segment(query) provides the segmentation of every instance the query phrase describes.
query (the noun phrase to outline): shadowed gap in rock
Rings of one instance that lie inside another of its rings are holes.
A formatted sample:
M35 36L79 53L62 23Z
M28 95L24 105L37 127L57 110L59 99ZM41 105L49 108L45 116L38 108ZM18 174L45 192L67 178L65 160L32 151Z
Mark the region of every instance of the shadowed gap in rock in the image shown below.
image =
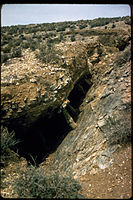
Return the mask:
M17 150L19 155L26 158L28 162L32 163L33 164L40 164L50 153L54 152L63 140L65 137L72 129L70 125L66 119L63 113L60 109L60 108L55 109L57 110L52 111L52 113L45 114L45 116L40 116L40 118L29 127L15 126L13 128L15 132L16 136L16 138L20 140L21 141L17 146ZM92 84L90 80L91 76L90 74L86 74L79 79L70 93L70 94L68 98L70 102L69 103L66 107L65 109L74 120L75 121L77 120L79 113L79 107L83 101L87 92L91 86Z
M73 89L70 93L68 98L70 102L67 106L66 108L67 110L73 118L76 123L79 113L80 113L79 108L79 107L82 103L85 97L87 92L90 88L92 84L91 79L91 74L89 73L84 75L79 79L81 80L78 80Z

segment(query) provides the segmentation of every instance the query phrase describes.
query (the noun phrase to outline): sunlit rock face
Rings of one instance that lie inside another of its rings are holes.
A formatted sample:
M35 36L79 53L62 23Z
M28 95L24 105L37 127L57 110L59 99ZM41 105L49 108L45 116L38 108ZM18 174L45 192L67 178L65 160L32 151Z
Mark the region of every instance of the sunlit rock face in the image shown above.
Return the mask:
M68 96L78 79L84 75L87 71L88 74L88 65L82 57L84 52L78 52L74 59L73 59L71 54L66 59L67 64L62 63L60 66L56 65L46 66L45 64L41 63L35 58L34 53L28 50L23 52L23 56L21 59L17 58L12 59L9 65L2 65L1 84L1 100L2 110L1 108L2 116L2 123L9 124L11 120L13 124L14 123L18 123L21 125L28 126L37 120L39 116L44 115L49 113L51 109L50 116L53 110L62 105L62 103L66 100Z
M122 52L117 52L104 56L102 60L95 64L90 67L90 72L92 76L91 80L93 84L87 93L83 102L79 108L81 112L78 118L77 127L73 130L66 136L64 140L58 148L55 154L54 162L52 166L53 169L57 168L61 171L72 172L75 178L79 178L87 173L96 174L99 170L103 170L111 165L113 161L113 154L116 150L122 143L130 141L131 133L131 63L130 59L131 53L130 45ZM126 61L122 62L123 58Z

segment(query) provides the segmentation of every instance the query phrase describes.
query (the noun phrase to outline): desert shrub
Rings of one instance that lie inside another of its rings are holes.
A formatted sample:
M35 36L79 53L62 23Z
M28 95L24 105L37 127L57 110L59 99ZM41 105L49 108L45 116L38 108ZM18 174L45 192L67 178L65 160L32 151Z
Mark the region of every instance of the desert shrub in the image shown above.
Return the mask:
M124 121L119 119L118 120L116 116L111 116L111 117L109 116L107 120L106 118L106 123L108 127L108 132L105 133L105 137L107 138L108 142L110 145L119 144L124 145L131 141L131 119L127 117L128 118L124 118Z
M71 31L75 31L73 30L77 28L76 27L75 25L71 25L70 28Z
M7 54L2 54L1 57L1 63L5 63L9 58Z
M64 31L65 31L66 27L62 25L63 26L59 26L56 30L57 32Z
M12 54L13 59L15 57L21 57L22 56L22 52L20 47L16 48L14 48Z
M70 38L72 42L75 41L75 36L73 35L71 35L71 38Z
M36 32L35 34L34 32L32 38L35 39L33 38L37 38Z
M3 52L5 53L9 53L11 50L11 48L9 44L8 46L7 46L3 48L2 49Z
M131 57L131 48L129 45L126 49L117 56L115 62L118 67L120 67L127 62L130 61Z
M112 27L113 28L117 27L116 26L113 22Z
M120 51L122 51L126 48L125 47L130 43L124 39L120 37L118 38L118 42L116 46Z
M7 127L5 127L1 126L1 143L0 147L1 153L1 165L5 165L6 162L8 158L8 149L10 148L14 148L19 142L19 140L16 140L15 137L15 133L14 131L10 132L9 133Z
M52 43L55 44L56 42L56 44L61 42L60 36L59 38L57 37L53 39L52 38Z
M53 22L52 24L48 24L47 28L45 29L48 31L53 31L57 28L55 28L55 24Z
M14 40L14 46L20 46L21 42L22 44L23 39L21 38L17 38L19 39Z
M57 35L53 32L50 32L48 35L48 37L55 37Z
M115 38L112 34L112 36L108 35L100 35L99 37L99 41L102 45L109 46L111 47L116 45L116 36Z
M12 147L16 145L18 142L15 138L15 132L13 131L9 133L7 127L5 127L1 126L1 148L0 146L1 150L1 154L4 155L6 154L6 151L7 149Z
M81 187L79 183L70 176L66 175L60 175L59 172L54 171L50 174L46 174L43 169L39 168L36 168L32 166L30 166L27 168L22 172L20 172L20 176L14 180L14 185L13 183L14 189L17 193L20 199L21 198L70 198L83 198L83 197L79 192L79 191Z
M87 27L87 25L85 24L81 24L80 26L79 24L79 29L82 29Z
M22 45L22 47L26 49L29 48L29 42L23 42Z
M47 44L48 46L52 44L50 43L53 43L53 39L52 38L48 38L47 40Z
M50 43L48 39L47 45L41 45L39 49L39 52L36 53L36 57L43 62L47 64L50 63L59 63L60 61L60 56L58 56L62 53L61 52L56 50L53 45L53 44Z
M131 25L131 19L130 18L125 20L125 24Z
M21 33L20 37L23 41L24 40L26 39L24 35L22 34Z
M90 27L92 28L98 26L103 26L108 24L112 22L112 23L118 21L120 21L122 19L119 17L115 18L98 18L90 21Z
M59 38L61 42L64 38L63 37L63 33L60 33L60 37Z
M33 51L34 51L38 48L38 44L35 40L31 40L31 42L29 42L29 48Z

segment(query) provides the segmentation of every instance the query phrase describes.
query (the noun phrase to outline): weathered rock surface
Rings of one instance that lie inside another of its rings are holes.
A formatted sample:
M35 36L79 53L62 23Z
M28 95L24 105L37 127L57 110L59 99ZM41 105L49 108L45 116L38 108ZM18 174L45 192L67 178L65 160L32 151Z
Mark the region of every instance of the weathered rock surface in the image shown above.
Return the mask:
M81 113L77 122L78 126L68 134L64 140L58 148L56 152L52 168L57 168L61 171L72 171L75 178L79 178L87 173L94 174L101 170L106 168L110 166L113 161L113 154L119 146L121 139L122 141L127 133L128 137L131 133L131 63L127 57L126 53L131 51L129 45L122 53L118 52L103 57L103 60L94 65L90 67L90 71L92 76L91 80L93 84L88 92L84 101L80 107ZM126 58L128 60L122 64L120 64L120 59L121 61Z
M22 58L16 58L12 59L9 65L2 65L1 84L1 100L2 110L1 108L2 121L0 122L7 124L11 122L20 124L27 127L37 120L40 115L45 114L51 114L53 110L62 105L62 104L67 98L73 87L75 83L84 73L88 72L89 65L84 58L83 51L81 47L77 52L76 56L73 60L72 55L65 57L67 64L63 64L60 66L55 65L47 66L36 59L34 53L28 50L25 51ZM71 45L71 50L76 47ZM81 43L77 44L77 48ZM50 109L52 111L49 113ZM76 60L76 63L73 62Z

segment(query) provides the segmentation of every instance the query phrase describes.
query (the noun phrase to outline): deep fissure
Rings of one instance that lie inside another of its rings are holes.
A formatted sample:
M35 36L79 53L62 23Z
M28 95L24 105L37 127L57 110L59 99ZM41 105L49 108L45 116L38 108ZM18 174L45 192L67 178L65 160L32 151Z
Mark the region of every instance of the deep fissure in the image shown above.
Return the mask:
M33 164L40 164L50 153L54 152L63 140L68 133L72 130L71 126L66 119L66 118L62 109L66 110L64 111L68 113L68 116L72 117L73 121L76 122L78 118L78 116L80 112L79 107L83 101L85 97L87 92L91 86L92 84L91 79L91 75L89 72L88 74L84 74L76 83L73 88L68 97L69 102L66 107L61 109L59 108L58 108L51 113L51 117L50 115L41 116L33 125L29 127L25 127L15 126L14 129L16 136L16 138L20 140L16 148L19 155L26 158L27 161Z

